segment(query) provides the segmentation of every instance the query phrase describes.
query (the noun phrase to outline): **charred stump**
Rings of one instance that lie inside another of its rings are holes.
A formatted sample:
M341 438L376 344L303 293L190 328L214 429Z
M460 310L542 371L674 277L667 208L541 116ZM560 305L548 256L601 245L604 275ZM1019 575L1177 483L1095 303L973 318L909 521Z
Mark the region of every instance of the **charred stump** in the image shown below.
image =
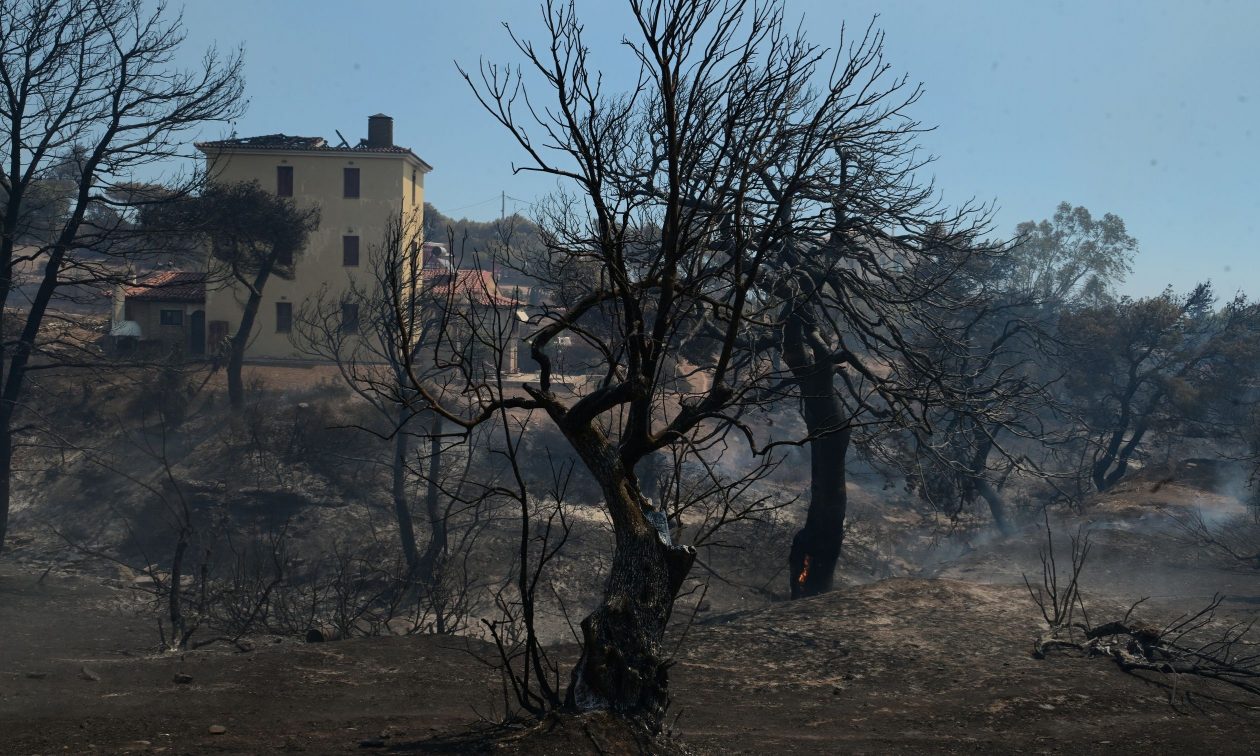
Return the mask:
M612 568L601 605L582 621L583 645L582 654L574 670L567 700L569 706L580 711L604 709L641 721L653 731L658 731L668 700L668 669L672 662L663 655L662 641L676 595L695 558L694 548L670 544L667 534L653 529L647 533L618 538Z

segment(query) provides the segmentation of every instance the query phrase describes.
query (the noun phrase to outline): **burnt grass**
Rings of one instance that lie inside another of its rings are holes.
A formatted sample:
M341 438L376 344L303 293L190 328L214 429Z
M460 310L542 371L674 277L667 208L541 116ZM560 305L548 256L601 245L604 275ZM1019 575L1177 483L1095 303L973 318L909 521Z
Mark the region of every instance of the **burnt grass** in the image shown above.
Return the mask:
M81 463L61 459L25 482L33 503L18 513L10 549L0 558L0 753L332 754L343 753L951 753L1252 752L1260 721L1260 698L1184 676L1126 673L1107 659L1058 655L1038 660L1030 653L1043 624L1022 583L1022 574L1037 575L1044 536L1033 516L1010 538L977 528L950 533L870 482L851 489L854 509L838 591L799 602L781 601L786 579L780 558L803 504L779 522L731 532L736 548L706 552L675 612L669 737L652 739L608 716L556 717L533 727L500 725L506 706L499 676L485 662L494 650L480 638L424 636L357 638L325 644L257 636L246 653L221 644L193 652L158 654L155 622L130 574L64 549L40 522L106 521L102 501L123 508L127 487ZM1139 617L1156 625L1199 607L1222 591L1222 619L1245 622L1260 613L1260 571L1240 567L1188 540L1176 525L1176 516L1200 509L1212 518L1236 515L1242 506L1198 466L1138 473L1078 513L1061 515L1053 524L1062 546L1079 525L1090 530L1095 548L1081 580L1094 623L1117 619L1134 600L1148 596ZM295 480L263 490L303 496L280 504L295 511L295 528L314 534L358 526L361 507L336 503L362 483L338 471L301 468ZM597 589L605 534L593 509L571 555L558 562L557 581L571 597L591 596ZM548 632L562 661L574 657L565 624L551 617ZM511 529L488 535L479 567L511 542ZM215 471L186 465L176 470L187 481L213 480ZM103 542L117 535L103 525L87 534ZM215 425L209 416L187 420L185 429Z
M492 725L504 708L497 674L478 660L491 650L475 639L426 636L367 638L320 644L262 640L247 654L215 648L182 654L151 654L152 629L129 610L125 591L90 578L11 564L0 567L0 747L3 753L354 753L580 753L1093 752L1249 752L1260 720L1260 701L1219 685L1156 674L1128 674L1106 660L1058 656L1038 661L1030 653L1041 619L1014 576L1036 564L1037 529L1032 526L1013 538L994 542L939 567L937 576L888 578L807 600L701 617L681 644L673 674L672 739L652 741L606 717L557 718L532 729ZM1098 562L1085 576L1087 598L1098 616L1123 609L1131 592L1170 586L1149 611L1153 620L1195 607L1203 592L1227 577L1233 596L1222 609L1241 620L1255 613L1260 576L1219 562L1157 526L1153 519L1174 497L1201 505L1210 495L1189 487L1152 493L1140 485L1099 502L1081 518L1094 524Z

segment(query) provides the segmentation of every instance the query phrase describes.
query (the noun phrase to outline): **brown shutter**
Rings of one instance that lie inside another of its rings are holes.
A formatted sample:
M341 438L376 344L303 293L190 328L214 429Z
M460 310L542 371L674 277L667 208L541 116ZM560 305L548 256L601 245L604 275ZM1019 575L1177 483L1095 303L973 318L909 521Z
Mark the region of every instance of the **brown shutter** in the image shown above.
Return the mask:
M359 244L360 237L356 235L343 236L343 266L352 267L357 267L359 264L359 253L360 249Z
M292 304L288 302L276 302L276 333L287 333L291 332L292 324Z
M344 197L349 198L358 198L360 195L360 173L359 168L354 168L348 167L343 169L344 185Z
M293 166L277 166L277 196L284 197L293 197Z
M344 333L356 333L359 329L359 307L357 303L353 303L343 302L341 306L342 312L342 321L341 328Z

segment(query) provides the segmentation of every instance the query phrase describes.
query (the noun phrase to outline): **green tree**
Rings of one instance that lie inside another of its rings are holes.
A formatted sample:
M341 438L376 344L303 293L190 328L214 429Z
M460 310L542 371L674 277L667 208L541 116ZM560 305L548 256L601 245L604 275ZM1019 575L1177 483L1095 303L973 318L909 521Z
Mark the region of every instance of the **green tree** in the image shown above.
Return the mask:
M295 264L305 247L310 234L319 227L320 211L318 207L300 208L291 200L265 190L254 181L223 185L215 184L185 206L184 215L189 227L203 234L210 247L213 279L227 283L231 291L243 290L242 314L236 332L229 338L227 372L230 404L236 409L244 405L244 391L242 373L245 351L250 340L265 287L270 277L292 278Z
M1061 202L1052 219L1019 223L1016 229L1017 242L1004 275L1009 277L1010 288L1054 307L1076 302L1097 303L1114 297L1114 288L1131 271L1132 261L1138 247L1137 241L1127 233L1124 220L1110 212L1097 219L1084 207Z

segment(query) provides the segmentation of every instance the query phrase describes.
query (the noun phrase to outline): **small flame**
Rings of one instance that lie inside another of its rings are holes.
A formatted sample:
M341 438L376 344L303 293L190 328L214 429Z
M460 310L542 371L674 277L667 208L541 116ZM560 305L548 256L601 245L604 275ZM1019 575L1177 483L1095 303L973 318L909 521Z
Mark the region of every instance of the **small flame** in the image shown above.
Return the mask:
M798 585L804 585L808 577L810 564L810 556L806 555L804 558L803 568L797 578Z

